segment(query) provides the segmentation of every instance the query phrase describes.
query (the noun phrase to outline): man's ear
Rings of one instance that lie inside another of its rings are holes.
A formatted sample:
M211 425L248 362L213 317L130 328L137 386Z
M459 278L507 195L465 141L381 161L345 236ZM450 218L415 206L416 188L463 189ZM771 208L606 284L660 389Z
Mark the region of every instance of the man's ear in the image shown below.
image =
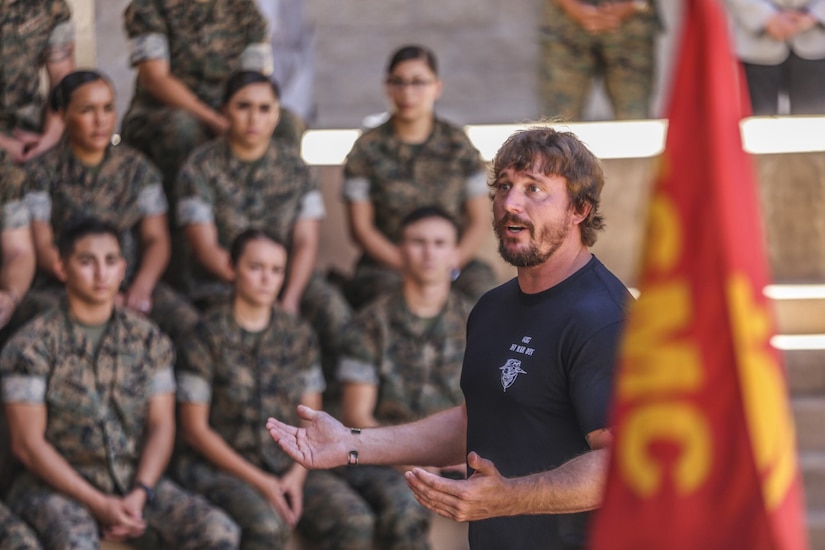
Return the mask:
M64 262L62 258L58 258L54 266L54 274L61 282L66 283L66 267Z
M589 215L592 209L592 206L589 202L582 205L581 208L573 208L573 212L572 221L575 224L579 224L583 222Z

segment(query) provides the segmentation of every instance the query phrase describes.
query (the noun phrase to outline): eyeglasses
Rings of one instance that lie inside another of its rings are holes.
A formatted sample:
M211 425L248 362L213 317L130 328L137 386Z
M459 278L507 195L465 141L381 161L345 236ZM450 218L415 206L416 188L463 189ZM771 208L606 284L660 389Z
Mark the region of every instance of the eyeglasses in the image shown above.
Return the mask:
M411 88L415 91L419 91L437 82L433 79L415 79L407 81L400 78L388 78L385 83L390 87L396 90L402 90L407 87Z

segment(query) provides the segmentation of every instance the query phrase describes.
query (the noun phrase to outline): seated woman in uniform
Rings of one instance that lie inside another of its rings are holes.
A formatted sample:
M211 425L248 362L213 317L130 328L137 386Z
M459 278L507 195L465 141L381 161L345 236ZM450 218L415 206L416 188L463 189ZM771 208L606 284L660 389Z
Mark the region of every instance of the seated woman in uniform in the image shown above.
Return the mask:
M120 231L127 263L127 275L120 298L126 307L146 314L176 341L197 322L197 312L191 305L160 280L170 257L170 238L167 222L167 202L158 170L140 153L124 145L111 145L116 121L114 89L110 81L97 71L76 71L66 76L52 92L52 107L62 116L65 126L65 137L56 147L28 166L25 200L31 214L39 276L32 293L27 298L24 316L28 318L56 302L62 292L63 285L58 283L60 276L56 269L59 259L56 243L67 225L78 218L91 216L111 224Z
M423 46L405 46L390 58L384 87L392 109L389 121L364 133L356 142L345 163L343 195L346 202L350 234L362 251L348 295L354 306L360 307L377 295L400 285L401 261L397 243L401 219L420 206L434 205L444 209L459 222L462 232L459 244L461 273L455 283L457 289L474 300L495 284L495 278L490 266L475 259L485 233L489 232L490 214L485 163L462 130L434 116L434 104L442 90L434 54Z
M331 375L337 359L338 339L352 312L343 296L315 270L321 220L325 213L320 187L295 149L270 138L278 121L279 99L277 88L264 74L244 70L232 76L226 84L223 112L229 122L227 134L196 149L182 167L177 183L177 220L183 230L192 257L184 277L187 293L197 305L205 307L229 296L234 275L229 263L229 246L238 235L248 228L265 228L288 246L289 258L284 286L279 299L280 306L292 314L300 313L311 322L320 340L325 374Z
M233 298L206 313L183 350L178 372L179 432L187 445L177 461L176 473L183 486L200 493L225 510L242 529L241 547L245 550L283 548L294 526L319 543L319 548L358 549L372 547L373 520L369 507L337 475L327 471L308 472L285 454L267 434L264 425L267 415L280 414L297 421L296 408L299 403L318 409L324 384L313 334L309 326L277 306L277 296L286 275L287 248L261 230L252 229L241 233L231 246L227 268L234 273Z

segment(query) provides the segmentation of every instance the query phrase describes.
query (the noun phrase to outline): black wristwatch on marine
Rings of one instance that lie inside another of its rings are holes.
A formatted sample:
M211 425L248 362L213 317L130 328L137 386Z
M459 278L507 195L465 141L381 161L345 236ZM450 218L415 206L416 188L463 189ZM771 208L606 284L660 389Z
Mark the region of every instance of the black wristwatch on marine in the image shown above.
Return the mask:
M140 481L135 481L134 486L135 489L141 489L146 495L146 503L148 504L152 502L155 496L155 489L151 487Z

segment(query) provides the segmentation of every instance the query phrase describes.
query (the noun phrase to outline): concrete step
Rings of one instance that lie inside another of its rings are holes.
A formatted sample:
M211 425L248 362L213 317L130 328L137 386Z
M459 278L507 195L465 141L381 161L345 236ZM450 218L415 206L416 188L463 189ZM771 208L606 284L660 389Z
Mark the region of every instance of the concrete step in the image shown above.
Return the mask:
M807 512L807 523L810 543L809 550L825 550L825 509L819 508L809 508Z
M798 395L825 394L825 350L789 350L782 353L788 374L788 386L792 395Z
M798 456L801 474L804 487L806 505L808 509L820 509L825 510L825 452L817 451L801 451Z
M786 334L802 334L825 333L825 299L782 299L772 300L775 316L777 333Z
M819 395L794 396L791 402L796 428L799 452L816 451L825 452L825 430L823 426L825 422L825 396Z

